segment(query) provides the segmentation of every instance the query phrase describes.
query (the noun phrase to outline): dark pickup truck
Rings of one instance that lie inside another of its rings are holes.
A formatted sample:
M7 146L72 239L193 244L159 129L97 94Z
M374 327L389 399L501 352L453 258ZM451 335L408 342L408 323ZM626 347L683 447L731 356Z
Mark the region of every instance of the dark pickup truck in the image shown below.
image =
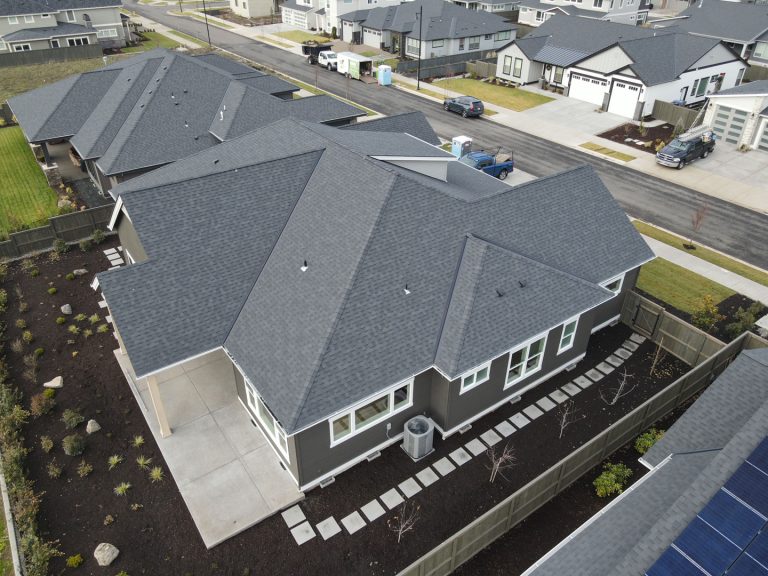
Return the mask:
M684 134L679 137L674 139L660 151L656 155L657 163L674 168L681 169L688 163L700 158L706 158L710 152L712 152L715 146L715 138L712 132L708 131L699 134L687 135Z
M495 155L482 151L473 151L461 157L459 161L474 168L482 171L501 180L506 179L507 175L514 170L514 161L507 156L499 154Z

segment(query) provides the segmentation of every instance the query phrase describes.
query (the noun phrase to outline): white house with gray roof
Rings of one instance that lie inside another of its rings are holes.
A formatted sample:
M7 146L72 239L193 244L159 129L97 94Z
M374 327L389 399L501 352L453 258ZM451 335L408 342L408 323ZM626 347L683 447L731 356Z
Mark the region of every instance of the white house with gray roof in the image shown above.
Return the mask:
M352 12L343 16L342 39L349 42L360 43L378 48L384 48L393 53L410 58L429 58L481 51L493 52L516 37L516 26L504 18L491 12L470 10L444 0L416 0L387 8L382 7ZM419 12L423 8L423 22L419 23Z
M403 0L288 0L278 6L282 17L282 22L304 29L315 29L331 34L335 29L337 36L341 37L342 29L341 16L360 10L369 9L373 6L379 7L394 6L400 4Z
M618 321L625 292L634 286L639 267L654 256L591 167L580 167L513 188L461 163L438 147L397 129L399 120L369 122L342 129L290 119L282 120L124 183L113 190L118 199L110 226L118 232L129 265L96 276L134 375L162 399L164 373L196 357L227 352L243 406L303 492L401 439L405 421L418 414L428 415L443 438L584 358L591 333ZM173 432L173 423L166 422L166 434Z
M632 25L639 25L647 21L650 3L645 0L521 0L519 7L519 15L518 22L525 25L538 27L554 15L559 15L575 16Z
M716 134L722 138L725 144L741 149L750 149L768 152L768 80L762 80L748 83L711 95L703 123L711 127Z
M520 85L543 81L550 85L563 89L568 96L594 104L597 108L636 120L650 114L657 99L668 102L677 101L686 104L702 103L710 94L739 85L748 66L734 51L718 40L684 33L675 29L659 30L567 16L555 16L524 38L514 41L498 51L496 76Z
M105 48L117 48L125 46L130 37L127 20L120 14L121 0L0 0L0 54L14 52L48 49L56 49L93 44L100 44Z

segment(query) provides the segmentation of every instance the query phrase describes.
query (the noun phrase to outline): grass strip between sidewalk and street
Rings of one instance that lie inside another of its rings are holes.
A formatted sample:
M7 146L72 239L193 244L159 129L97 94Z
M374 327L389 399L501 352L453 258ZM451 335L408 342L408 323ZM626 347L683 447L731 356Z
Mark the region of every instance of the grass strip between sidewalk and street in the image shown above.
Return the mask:
M710 295L718 303L735 294L733 290L662 258L657 258L642 266L637 283L638 288L677 309L690 314L694 311L696 304L706 295Z
M578 145L581 147L598 153L602 155L620 160L626 162L636 159L636 157L613 150L592 142L588 142Z
M683 247L689 244L688 240L639 220L633 220L634 226L640 233L683 251L687 254L696 257L765 286L768 286L768 273L759 269L715 251L697 244L695 250L689 250Z

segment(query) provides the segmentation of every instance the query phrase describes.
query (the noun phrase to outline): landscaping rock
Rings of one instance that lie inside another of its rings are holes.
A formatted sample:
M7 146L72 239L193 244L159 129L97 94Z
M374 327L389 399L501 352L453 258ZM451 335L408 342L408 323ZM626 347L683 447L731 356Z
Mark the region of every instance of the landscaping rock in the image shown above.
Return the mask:
M86 269L77 269L73 271L73 275L77 277L79 277L88 274L88 270Z
M50 381L46 382L43 386L46 388L58 389L63 387L63 378L62 376L58 376L56 377Z
M100 566L108 566L116 559L119 554L119 550L114 545L107 543L100 543L96 548L94 552L94 556Z
M58 200L57 204L58 208L67 208L72 206L72 201L66 198L61 198L63 199Z
M62 314L69 315L73 314L72 313L72 308L70 304L66 304L62 306L61 305L61 310Z
M89 435L94 433L100 430L101 426L93 419L92 419L90 420L89 420L86 427L86 431Z

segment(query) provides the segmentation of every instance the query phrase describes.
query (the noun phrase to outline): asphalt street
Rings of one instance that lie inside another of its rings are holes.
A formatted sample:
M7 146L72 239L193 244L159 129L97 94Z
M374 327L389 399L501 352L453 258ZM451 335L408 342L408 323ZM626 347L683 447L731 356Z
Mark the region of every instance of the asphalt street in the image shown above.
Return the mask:
M445 112L440 105L394 88L365 84L305 63L301 57L267 44L252 40L225 30L211 27L211 38L214 45L293 77L387 115L419 110L425 114L438 134L447 139L462 134L472 137L476 146L513 153L516 165L522 170L538 177L552 174L583 164L591 164L597 170L606 186L628 214L686 236L691 234L691 219L695 212L705 204L709 207L706 218L695 240L768 270L768 216L631 169L487 120L462 118L458 115ZM125 2L128 8L165 25L201 39L206 38L205 25L194 20L167 15L167 8Z

